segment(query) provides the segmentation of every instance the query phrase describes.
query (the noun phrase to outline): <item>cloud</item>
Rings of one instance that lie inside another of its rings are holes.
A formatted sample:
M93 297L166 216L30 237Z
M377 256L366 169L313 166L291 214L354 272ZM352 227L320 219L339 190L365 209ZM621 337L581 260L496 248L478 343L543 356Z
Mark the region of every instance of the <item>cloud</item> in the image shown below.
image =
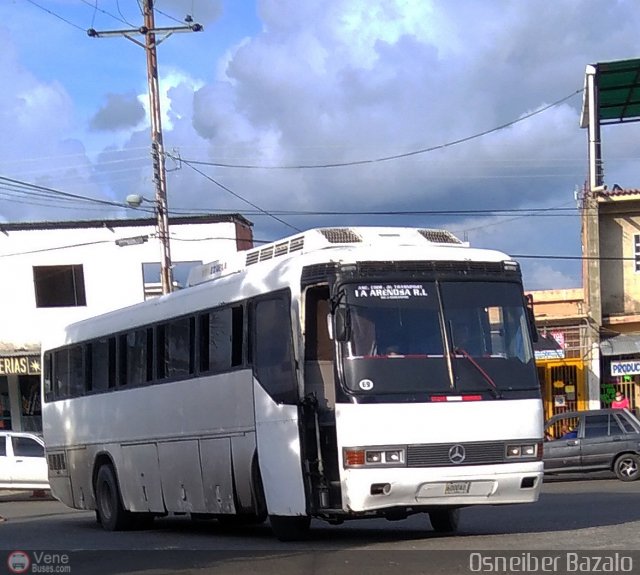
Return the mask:
M106 94L107 101L104 106L97 111L90 121L90 129L100 131L116 131L129 129L134 127L140 123L145 117L145 109L135 94L130 93L128 94Z
M586 131L579 129L580 94L586 64L635 56L640 15L634 2L622 0L514 1L436 0L264 0L240 5L202 0L162 0L157 7L174 18L193 11L193 18L207 25L204 32L171 37L158 51L165 149L187 161L168 161L169 208L177 211L235 209L255 221L256 237L271 240L299 229L328 225L409 225L448 228L467 236L472 244L527 256L580 254L580 224L577 212L558 211L522 217L517 209L575 207L574 194L587 177ZM49 75L30 71L13 37L0 33L0 71L11 89L0 92L0 126L17 136L9 157L42 157L43 172L14 172L44 177L62 189L82 183L105 198L123 198L130 193L152 194L144 57L134 63L121 59L121 43L97 44L93 51L104 50L100 67L106 79L101 93L88 99L88 85L59 67ZM640 188L634 177L640 143L633 125L602 130L606 182ZM580 263L558 259L522 258L525 280L537 287L574 287L580 285ZM70 140L77 144L64 172L57 154L68 153ZM192 160L263 168L230 168L187 163ZM353 163L343 167L294 170L292 166ZM255 209L278 211L289 227ZM165 14L157 14L158 23L172 25ZM138 21L141 16L132 9L126 20ZM469 213L456 215L435 213L454 209ZM409 156L382 162L385 157L404 154ZM18 218L23 213L14 205L10 211ZM508 210L498 216L486 210Z

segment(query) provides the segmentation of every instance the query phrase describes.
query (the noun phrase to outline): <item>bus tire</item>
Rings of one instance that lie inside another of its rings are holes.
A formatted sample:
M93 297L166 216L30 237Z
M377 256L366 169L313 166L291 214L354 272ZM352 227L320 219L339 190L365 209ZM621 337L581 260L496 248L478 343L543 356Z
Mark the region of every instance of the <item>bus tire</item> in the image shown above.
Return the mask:
M269 515L269 519L272 530L277 539L283 542L296 541L305 539L308 533L310 525L310 516L291 516Z
M640 478L640 456L632 453L621 454L615 461L614 466L614 471L618 479L622 481L633 481Z
M431 511L428 513L431 524L434 530L438 533L453 533L457 531L459 523L460 510L456 508L457 509L440 509Z
M123 507L120 493L114 470L110 464L103 464L98 471L95 483L96 513L102 526L105 530L112 531L122 530L128 527L131 523L131 515Z

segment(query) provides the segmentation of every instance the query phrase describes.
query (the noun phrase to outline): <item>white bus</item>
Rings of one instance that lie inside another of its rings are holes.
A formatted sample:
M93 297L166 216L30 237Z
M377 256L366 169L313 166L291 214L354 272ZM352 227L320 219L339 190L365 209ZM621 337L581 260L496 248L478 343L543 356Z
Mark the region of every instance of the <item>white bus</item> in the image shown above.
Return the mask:
M533 351L533 314L523 293L520 266L501 252L473 248L443 230L363 227L315 229L194 269L186 289L71 325L43 348L43 422L51 487L56 497L73 508L96 510L97 519L109 531L171 512L235 523L269 520L274 534L283 541L303 537L313 517L336 524L348 519L382 517L397 519L424 512L437 532L455 532L461 507L536 502L542 482L543 410Z

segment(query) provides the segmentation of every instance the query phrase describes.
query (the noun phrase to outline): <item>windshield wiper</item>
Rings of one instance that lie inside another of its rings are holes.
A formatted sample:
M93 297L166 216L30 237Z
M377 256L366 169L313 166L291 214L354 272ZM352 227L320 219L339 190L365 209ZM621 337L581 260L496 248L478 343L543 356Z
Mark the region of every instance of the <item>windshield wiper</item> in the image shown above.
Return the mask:
M498 388L496 384L490 376L473 358L467 351L459 347L454 348L454 354L460 354L470 362L477 371L481 374L484 381L488 384L488 388L496 399L502 399L502 394Z

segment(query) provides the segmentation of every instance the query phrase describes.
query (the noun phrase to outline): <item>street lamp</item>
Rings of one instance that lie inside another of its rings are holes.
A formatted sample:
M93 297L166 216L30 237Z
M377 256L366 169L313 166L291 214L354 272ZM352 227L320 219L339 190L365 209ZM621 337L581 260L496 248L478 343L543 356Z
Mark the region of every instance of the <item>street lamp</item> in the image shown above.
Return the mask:
M170 250L169 227L167 208L166 203L159 198L155 203L155 209L157 220L157 235L160 241L161 249L160 271L162 290L163 294L171 293L173 285L172 276L172 267ZM138 194L131 194L126 197L126 202L129 207L139 208L143 201L152 202L152 201Z

